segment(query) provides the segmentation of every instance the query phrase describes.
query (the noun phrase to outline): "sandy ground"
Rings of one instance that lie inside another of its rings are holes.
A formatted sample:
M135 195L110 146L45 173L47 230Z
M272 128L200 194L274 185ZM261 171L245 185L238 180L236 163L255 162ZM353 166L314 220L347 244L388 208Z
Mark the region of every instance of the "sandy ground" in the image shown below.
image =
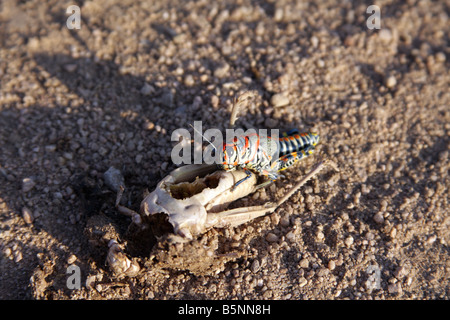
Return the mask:
M0 299L420 299L450 299L450 279L448 189L450 112L448 24L448 7L444 1L375 1L381 9L381 30L369 30L366 25L368 1L264 1L248 0L219 2L197 1L74 1L81 7L81 30L66 28L68 1L1 1L0 22ZM106 187L102 175L112 165L125 175L127 205L137 211L145 189L152 191L158 181L176 167L171 163L171 132L200 120L206 128L227 128L233 97L246 90L256 90L259 98L241 113L237 124L244 128L268 128L314 130L322 136L315 154L286 172L284 179L243 201L243 205L260 204L280 197L319 160L330 159L337 163L341 171L324 170L271 215L257 219L234 229L213 229L193 243L168 249L155 246L151 235L136 235L129 227L131 220L114 209L115 194ZM142 270L136 277L117 277L105 263L108 239L116 237ZM67 288L67 269L71 264L81 268L81 289Z

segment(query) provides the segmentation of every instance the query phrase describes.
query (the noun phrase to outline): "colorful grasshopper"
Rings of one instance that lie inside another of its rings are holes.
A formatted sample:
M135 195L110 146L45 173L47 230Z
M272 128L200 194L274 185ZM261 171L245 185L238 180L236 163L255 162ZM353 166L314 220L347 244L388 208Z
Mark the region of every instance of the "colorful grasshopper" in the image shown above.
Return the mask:
M315 133L299 133L298 130L294 129L280 137L275 138L269 137L260 137L257 133L235 137L233 141L223 145L223 150L220 156L222 163L218 165L222 169L229 171L237 169L244 169L247 174L247 177L237 182L235 186L249 178L253 172L269 177L270 180L275 180L282 176L278 172L283 170L291 166L298 161L312 154L316 145L319 141L319 135Z

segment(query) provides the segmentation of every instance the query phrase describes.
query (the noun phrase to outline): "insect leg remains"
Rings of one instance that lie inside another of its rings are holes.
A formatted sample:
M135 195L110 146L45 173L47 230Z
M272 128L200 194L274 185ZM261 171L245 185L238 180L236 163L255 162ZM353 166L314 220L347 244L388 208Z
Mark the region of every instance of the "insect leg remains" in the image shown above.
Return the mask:
M141 225L142 221L140 215L136 212L135 211L124 206L120 205L120 201L123 195L124 189L124 188L121 184L117 193L115 206L121 214L131 217L133 222L137 225Z
M328 161L323 161L319 163L300 180L291 190L275 203L267 203L263 205L246 207L233 209L216 213L209 213L212 219L217 221L216 227L220 228L225 227L234 227L242 224L254 219L273 212L296 192L308 181L319 173L323 169L327 166L331 166L334 170L339 171L334 162Z

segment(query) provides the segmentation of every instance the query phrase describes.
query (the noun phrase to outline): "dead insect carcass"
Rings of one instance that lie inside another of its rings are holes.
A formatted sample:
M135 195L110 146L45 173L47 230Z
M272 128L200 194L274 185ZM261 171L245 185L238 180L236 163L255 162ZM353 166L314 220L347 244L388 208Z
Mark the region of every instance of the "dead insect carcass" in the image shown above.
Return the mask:
M204 233L211 228L220 228L237 226L256 218L272 212L285 201L305 183L326 165L322 162L317 165L282 198L276 202L271 202L257 206L243 207L227 210L231 203L252 193L258 189L265 186L267 182L258 184L257 176L253 175L248 179L236 186L236 182L240 181L248 175L243 170L227 171L218 170L214 165L187 165L174 170L159 182L155 190L146 196L141 204L139 214L119 204L121 192L119 192L116 204L120 211L131 216L136 224L141 225L143 220L149 220L156 237L168 232L173 233L175 241L188 241Z
M253 193L258 188L256 175L233 188L237 182L247 176L243 170L231 171L216 171L216 166L188 165L176 169L162 180L157 186L154 192L150 193L141 203L141 215L149 217L152 222L165 221L172 227L173 234L181 240L191 240L195 237L202 234L207 230L213 227L219 228L237 226L267 212L266 207L258 207L256 213L254 207L224 211L232 202ZM154 230L162 229L152 224ZM159 231L154 234L159 235Z
M220 170L214 165L187 165L174 170L159 182L155 190L146 196L142 202L138 213L119 204L123 188L118 193L116 205L119 211L132 217L132 221L142 228L150 226L154 235L158 238L168 239L172 243L185 243L200 237L210 229L215 228L235 227L262 216L273 212L304 184L328 164L335 165L330 162L320 162L286 194L276 202L270 202L256 206L247 206L227 209L233 202L249 195L270 182L259 183L257 176L253 175L236 186L236 182L240 181L247 176L245 170L226 171ZM108 261L113 270L121 270L123 265L128 265L132 263L119 251L117 246L111 246L109 252ZM134 267L133 273L137 272Z

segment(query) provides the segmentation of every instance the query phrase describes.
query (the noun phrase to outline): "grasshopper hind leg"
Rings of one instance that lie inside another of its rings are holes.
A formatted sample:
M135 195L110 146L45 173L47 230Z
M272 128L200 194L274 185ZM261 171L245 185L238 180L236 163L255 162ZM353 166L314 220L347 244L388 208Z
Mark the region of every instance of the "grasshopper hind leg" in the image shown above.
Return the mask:
M278 171L281 171L287 169L300 160L307 157L313 153L315 149L314 145L310 145L303 149L298 151L287 154L277 159L272 168Z

